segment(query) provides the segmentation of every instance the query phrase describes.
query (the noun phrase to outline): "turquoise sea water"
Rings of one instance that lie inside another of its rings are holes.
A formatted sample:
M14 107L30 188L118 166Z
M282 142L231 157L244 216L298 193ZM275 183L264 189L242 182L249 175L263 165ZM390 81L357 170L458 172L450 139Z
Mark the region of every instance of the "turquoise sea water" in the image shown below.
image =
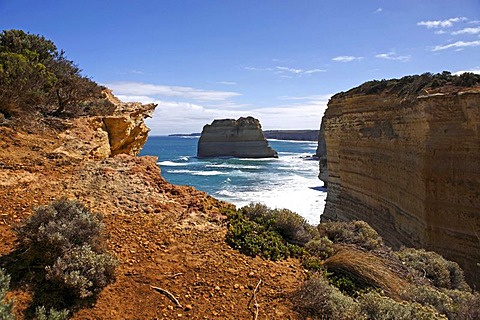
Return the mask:
M279 154L279 159L247 159L225 158L203 159L196 158L198 137L150 136L140 155L152 155L158 157L158 163L162 171L162 176L169 182L179 185L189 185L206 192L215 197L232 203L238 206L242 206L252 202L261 202L272 208L287 208L296 212L304 217L311 223L317 224L323 211L326 191L322 188L323 184L318 178L318 161L304 159L314 154L317 146L317 142L306 142L271 140L268 142Z

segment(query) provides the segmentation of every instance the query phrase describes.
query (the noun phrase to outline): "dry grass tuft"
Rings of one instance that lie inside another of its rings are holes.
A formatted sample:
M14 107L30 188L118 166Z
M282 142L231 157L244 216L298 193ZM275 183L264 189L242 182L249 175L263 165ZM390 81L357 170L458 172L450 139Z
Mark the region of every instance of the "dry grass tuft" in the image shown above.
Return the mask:
M359 283L378 288L384 291L386 295L394 299L401 299L410 288L410 283L403 279L401 275L398 271L400 267L396 266L394 262L385 259L371 253L364 252L350 247L343 246L332 256L323 262L329 271L344 273L348 275Z

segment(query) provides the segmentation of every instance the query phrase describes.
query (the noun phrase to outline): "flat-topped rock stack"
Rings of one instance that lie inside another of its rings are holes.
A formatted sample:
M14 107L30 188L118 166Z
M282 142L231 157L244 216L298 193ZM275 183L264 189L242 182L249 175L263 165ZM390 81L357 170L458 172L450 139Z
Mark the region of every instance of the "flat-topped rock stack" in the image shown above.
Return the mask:
M277 152L270 147L263 133L259 120L252 117L242 117L237 120L231 119L214 120L211 124L205 125L198 143L197 157L226 157L249 158L274 158L278 157Z

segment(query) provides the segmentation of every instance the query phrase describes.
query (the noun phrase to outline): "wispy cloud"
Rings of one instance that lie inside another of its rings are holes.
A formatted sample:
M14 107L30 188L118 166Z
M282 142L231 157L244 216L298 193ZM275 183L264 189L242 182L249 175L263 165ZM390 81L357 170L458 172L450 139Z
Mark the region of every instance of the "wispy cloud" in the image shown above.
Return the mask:
M394 52L387 52L389 53L384 53L375 55L375 57L381 59L397 61L406 62L410 60L412 56L408 55L398 55Z
M454 43L443 45L438 45L434 47L431 51L439 51L454 48L458 49L462 49L466 47L475 47L480 46L480 41L476 40L478 41L458 41Z
M445 28L452 27L455 23L468 20L466 17L454 17L456 18L451 18L444 20L431 20L418 22L417 25L422 26L424 26L428 28Z
M332 58L333 61L340 62L351 62L357 60L362 60L363 58L364 57L347 56L339 56Z
M302 69L283 66L277 66L273 67L266 68L250 67L244 67L245 70L256 71L271 71L276 73L283 77L287 78L291 78L292 75L309 75L317 73L326 72L326 70L317 68L313 69Z
M473 27L475 28L470 27L469 28L465 28L457 31L452 32L451 34L453 35L470 34L480 34L480 27Z
M147 96L174 97L203 101L222 101L241 95L237 92L205 90L189 87L148 84L135 82L118 82L116 83L104 84L109 88L116 92L119 92L124 95Z
M383 11L383 8L380 7L378 8L374 11L375 14L379 13Z

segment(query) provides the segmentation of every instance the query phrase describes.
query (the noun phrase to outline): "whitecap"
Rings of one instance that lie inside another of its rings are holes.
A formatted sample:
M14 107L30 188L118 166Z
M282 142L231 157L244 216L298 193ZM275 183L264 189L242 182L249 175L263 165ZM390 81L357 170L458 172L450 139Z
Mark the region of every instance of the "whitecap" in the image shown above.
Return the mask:
M158 165L163 166L186 166L190 164L188 163L181 163L170 161L166 160L168 161L162 161L157 163Z

